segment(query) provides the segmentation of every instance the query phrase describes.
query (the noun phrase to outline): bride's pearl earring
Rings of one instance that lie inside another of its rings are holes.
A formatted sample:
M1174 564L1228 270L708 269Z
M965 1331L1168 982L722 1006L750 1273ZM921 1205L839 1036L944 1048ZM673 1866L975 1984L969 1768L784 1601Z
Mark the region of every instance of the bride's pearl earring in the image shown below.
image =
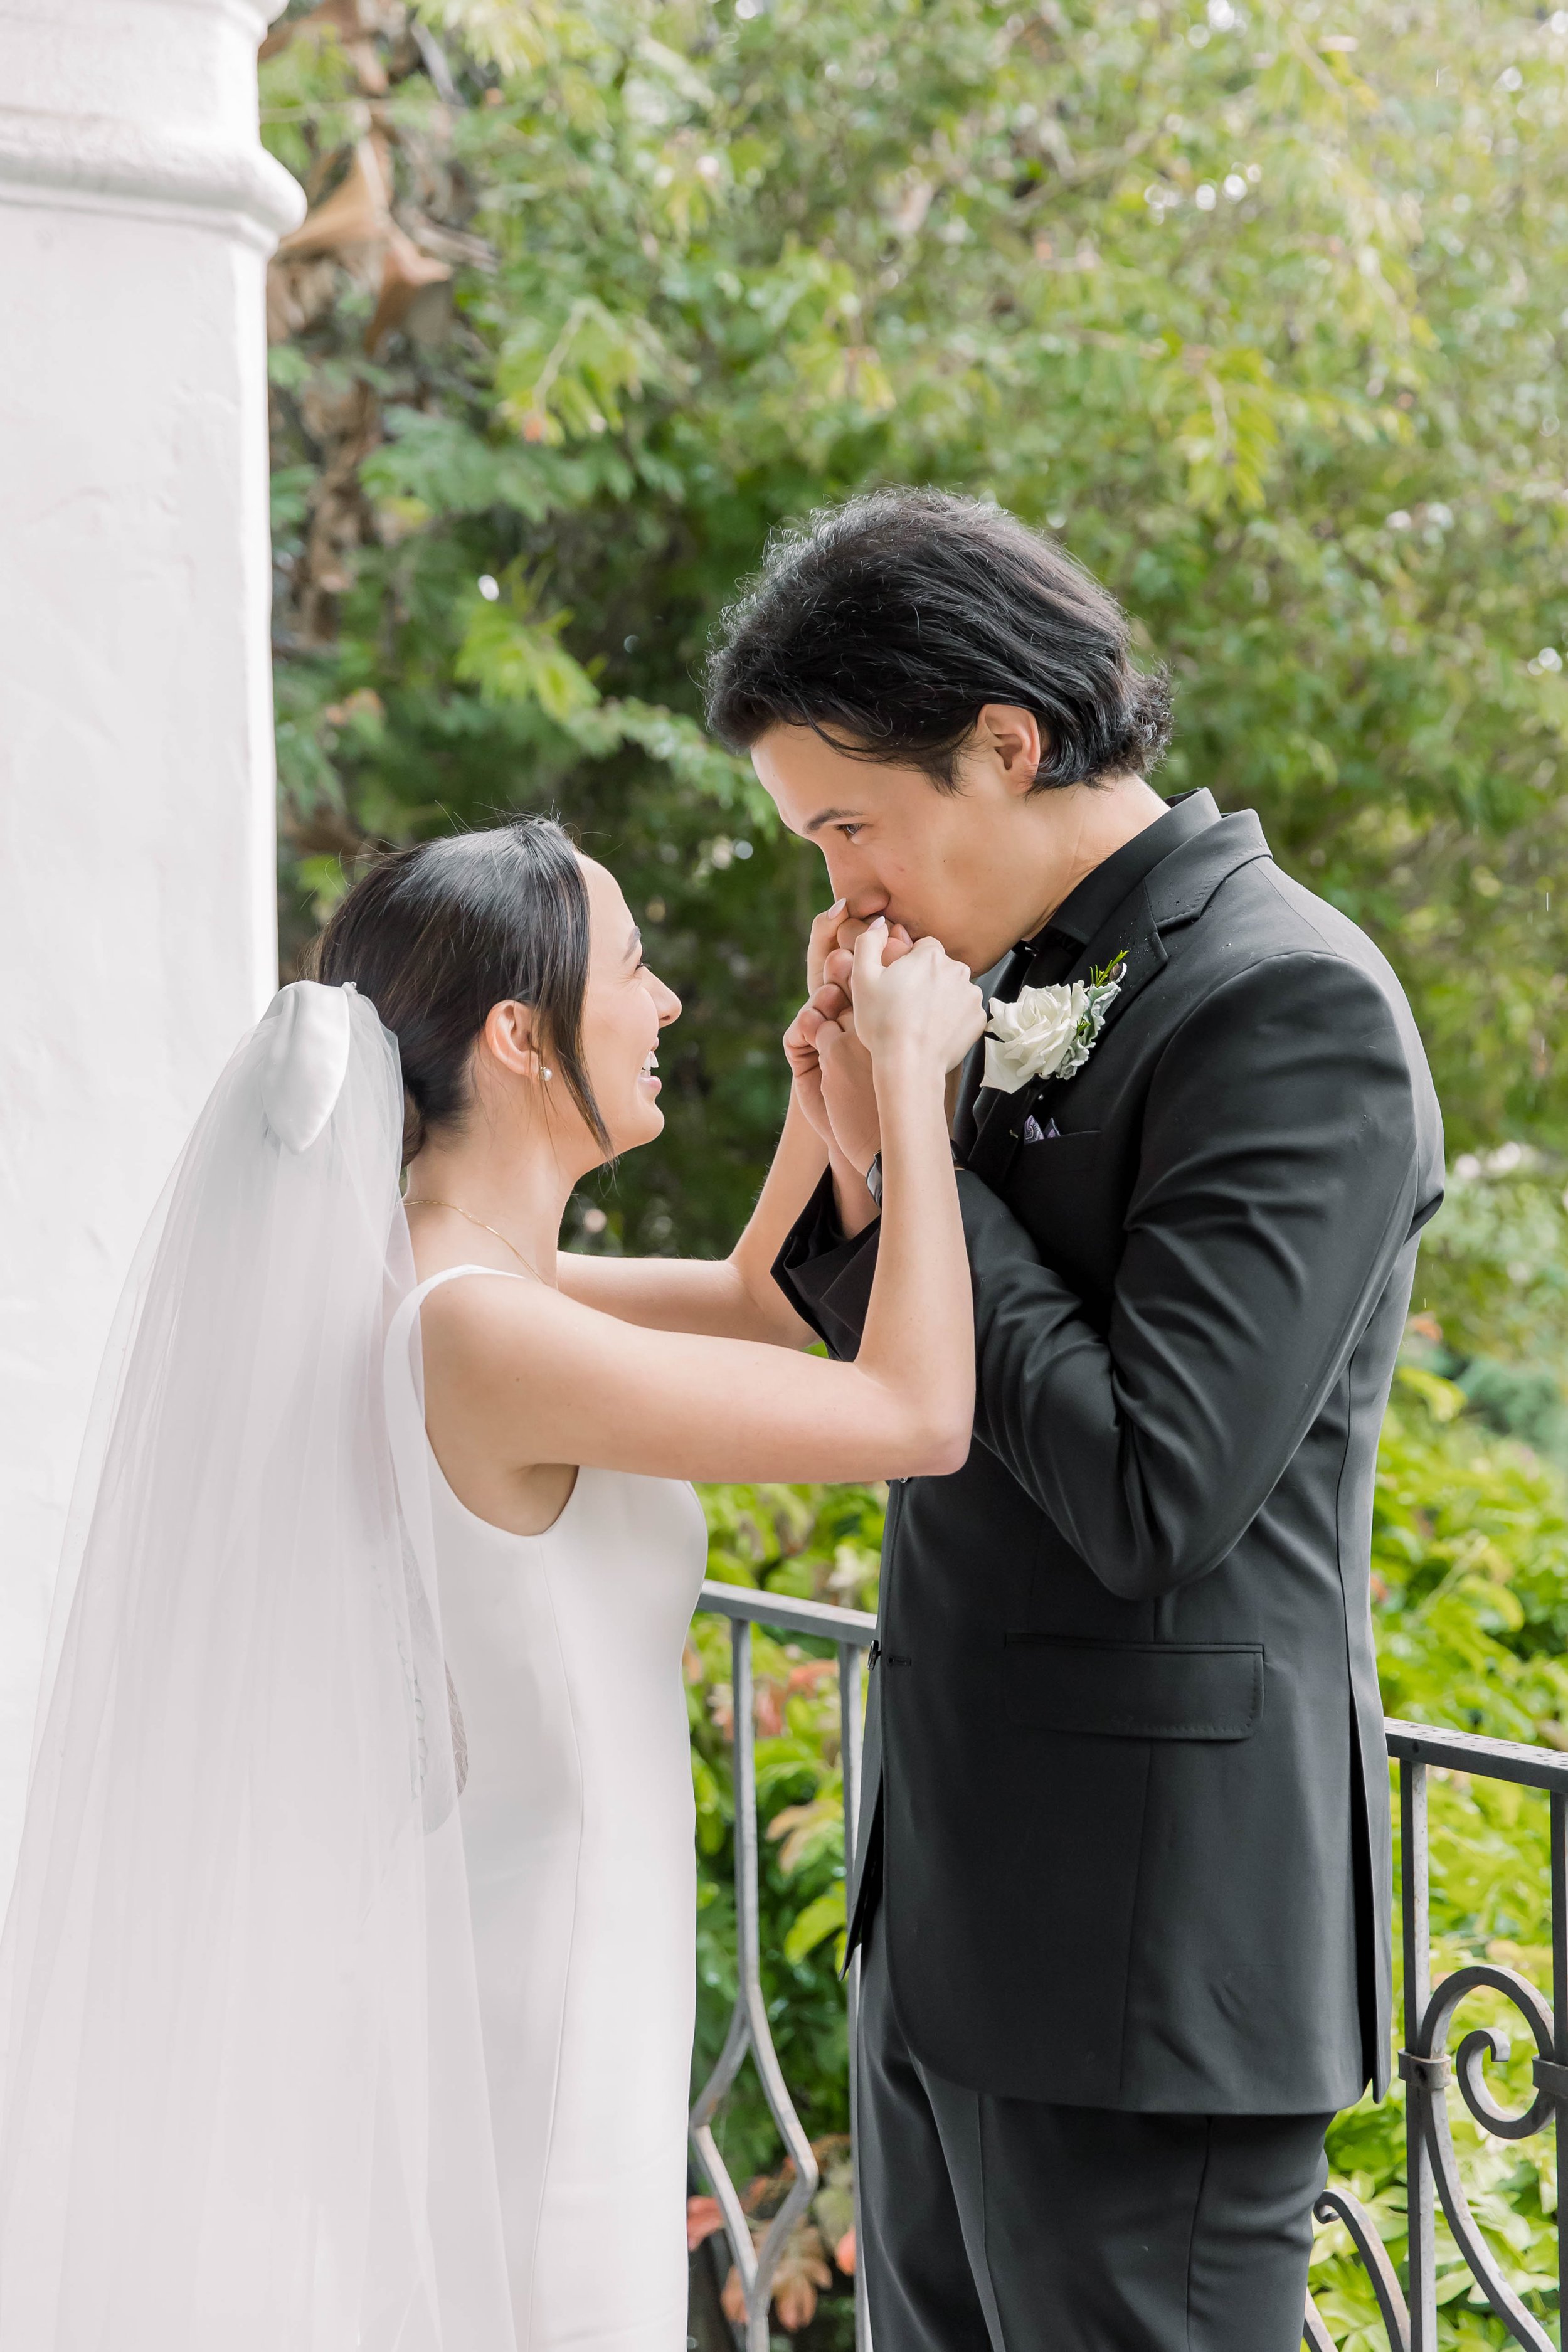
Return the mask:
M541 1074L543 1079L547 1081L552 1077L553 1074L552 1070L546 1066L542 1068Z

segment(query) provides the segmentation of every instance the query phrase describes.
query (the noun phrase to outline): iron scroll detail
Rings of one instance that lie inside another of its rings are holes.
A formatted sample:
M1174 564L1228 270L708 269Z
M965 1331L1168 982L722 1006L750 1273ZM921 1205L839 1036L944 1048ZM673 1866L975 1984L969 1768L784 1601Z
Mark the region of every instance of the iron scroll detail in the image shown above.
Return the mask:
M1397 2065L1406 2086L1406 2167L1410 2295L1409 2352L1437 2352L1435 2205L1440 2206L1468 2271L1512 2341L1534 2352L1552 2352L1553 2340L1502 2273L1469 2205L1452 2135L1447 2094L1452 2083L1482 2132L1504 2142L1524 2141L1555 2123L1562 2149L1563 2112L1568 2111L1568 1757L1506 1743L1390 1720L1384 1729L1400 1773L1405 2040ZM1550 1795L1550 1850L1552 1932L1552 2000L1514 1969L1483 1961L1468 1963L1432 1986L1426 1775L1433 1766L1535 1788ZM1531 2099L1517 2113L1498 2104L1486 2078L1488 2063L1506 2063L1510 2054L1510 2034L1496 2025L1467 2032L1451 2059L1446 2047L1463 2003L1480 1991L1501 1996L1524 2020L1535 2046ZM1559 2307L1568 2309L1568 2242L1558 2230Z
M1326 2188L1314 2204L1314 2216L1321 2223L1342 2222L1351 2238L1358 2258L1368 2274L1392 2352L1411 2352L1410 2318L1405 2298L1373 2218L1354 2197L1342 2189ZM1313 2352L1332 2352L1333 2341L1309 2293L1304 2339Z
M1399 2053L1413 2129L1418 2124L1448 2227L1472 2276L1515 2341L1535 2352L1553 2352L1552 2339L1503 2278L1482 2236L1466 2194L1453 2140L1446 2093L1448 2080L1455 2080L1467 2107L1487 2134L1509 2141L1526 2139L1543 2128L1557 2110L1554 2094L1539 2086L1527 2109L1512 2115L1495 2104L1484 2077L1486 2062L1507 2063L1512 2047L1506 2032L1496 2027L1478 2027L1465 2035L1452 2065L1443 2047L1460 2005L1474 1993L1487 1989L1500 1994L1518 2009L1531 2028L1542 2061L1556 2071L1552 2014L1542 1994L1516 1971L1482 1962L1455 1970L1434 1990L1412 2037L1415 2048Z

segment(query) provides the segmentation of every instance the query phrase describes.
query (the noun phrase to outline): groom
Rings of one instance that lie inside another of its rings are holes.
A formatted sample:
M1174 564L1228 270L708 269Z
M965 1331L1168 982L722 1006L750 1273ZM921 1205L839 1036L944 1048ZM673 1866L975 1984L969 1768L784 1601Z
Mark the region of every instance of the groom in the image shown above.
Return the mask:
M1350 920L1281 874L1251 813L1225 815L1201 789L1166 805L1143 782L1169 733L1165 685L1134 668L1117 606L1054 546L995 509L921 491L857 499L776 545L713 656L711 723L752 759L789 827L822 848L844 913L841 946L877 915L984 971L1013 1042L973 1054L957 1089L952 1136L973 1277L978 1381L974 1444L961 1472L900 1482L890 1498L850 1937L862 1961L861 2245L877 2352L1295 2352L1327 2122L1389 2072L1388 1787L1368 1604L1375 1451L1422 1228L1441 1198L1440 1115L1410 1011L1386 961ZM839 951L787 1041L803 1096L832 1144L832 1168L780 1255L775 1277L837 1355L856 1352L877 1244L878 1112ZM1029 996L1098 977L1100 993Z

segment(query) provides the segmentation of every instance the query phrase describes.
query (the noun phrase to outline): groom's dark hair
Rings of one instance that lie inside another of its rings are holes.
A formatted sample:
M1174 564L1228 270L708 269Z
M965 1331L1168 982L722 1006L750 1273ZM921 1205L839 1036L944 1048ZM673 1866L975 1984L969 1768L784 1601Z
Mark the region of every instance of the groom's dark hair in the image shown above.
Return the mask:
M836 750L881 764L914 764L943 790L957 789L955 761L985 703L1020 705L1036 714L1046 747L1034 789L1066 785L1122 772L1148 772L1163 754L1171 733L1171 689L1165 670L1141 671L1131 659L1129 623L1112 597L1055 542L994 505L927 488L866 493L773 534L759 573L723 615L706 677L710 729L735 750L749 748L774 725L809 727Z

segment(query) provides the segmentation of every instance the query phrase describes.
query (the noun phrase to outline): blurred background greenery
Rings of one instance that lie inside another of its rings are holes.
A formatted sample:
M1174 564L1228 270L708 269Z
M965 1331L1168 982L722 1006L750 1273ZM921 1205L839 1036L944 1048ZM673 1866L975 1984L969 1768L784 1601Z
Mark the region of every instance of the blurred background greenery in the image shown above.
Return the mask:
M282 929L290 970L365 849L521 808L556 807L616 871L686 1013L665 1054L667 1137L574 1203L574 1239L587 1248L721 1253L750 1207L784 1105L778 1035L798 996L803 926L823 894L815 855L779 833L748 772L703 738L697 679L711 621L779 521L873 482L931 481L994 498L1059 537L1114 588L1178 686L1176 744L1160 782L1258 809L1279 860L1373 932L1412 994L1449 1124L1451 1193L1423 1252L1412 1330L1384 1446L1375 1570L1387 1702L1400 1713L1567 1747L1567 1496L1568 837L1568 11L1453 0L1371 8L1339 0L294 0L262 50L263 131L310 200L268 281ZM843 1907L831 1663L758 1639L769 1987L787 2074L837 2172L780 2293L780 2325L814 2345L844 2340L842 2016L832 1968ZM1451 1949L1549 1955L1537 1801L1457 1780L1435 1797L1438 1928ZM881 1498L869 1490L717 1490L709 1498L716 1576L872 1603ZM701 2058L711 2053L731 1982L725 1642L700 1619L689 1659L703 1881ZM1468 2138L1470 2173L1493 2248L1554 2328L1551 2151ZM1394 2099L1336 2126L1334 2155L1401 2252L1400 2111ZM1365 2292L1331 2231L1320 2240L1319 2298L1342 2345L1382 2346ZM727 2122L731 2158L766 2208L776 2147L744 2087ZM1446 2249L1445 2346L1502 2342Z

